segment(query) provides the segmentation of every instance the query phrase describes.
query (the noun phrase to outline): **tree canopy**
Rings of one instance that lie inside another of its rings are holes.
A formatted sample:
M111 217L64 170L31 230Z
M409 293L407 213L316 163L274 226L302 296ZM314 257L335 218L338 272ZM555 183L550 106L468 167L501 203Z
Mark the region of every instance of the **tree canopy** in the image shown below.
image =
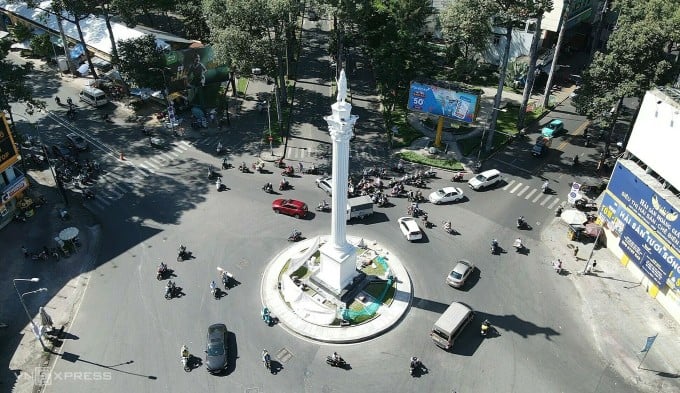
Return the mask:
M596 53L592 63L583 73L582 85L578 96L574 98L573 102L577 110L607 125L610 110L624 97L635 97L642 98L645 92L653 86L666 84L676 79L678 75L678 61L668 54L669 45L678 41L680 34L680 0L651 0L644 2L632 0L619 0L613 5L619 13L617 26L609 39L604 53Z
M32 62L27 62L21 65L16 64L6 59L12 42L8 40L0 40L0 110L9 110L10 103L15 102L29 102L34 105L40 107L44 107L44 102L37 101L33 97L32 91L26 84L29 75L32 71L34 67Z
M119 41L118 47L121 73L125 76L127 80L140 87L146 87L156 89L160 89L164 88L165 57L162 50L157 46L154 35L148 34L142 37Z

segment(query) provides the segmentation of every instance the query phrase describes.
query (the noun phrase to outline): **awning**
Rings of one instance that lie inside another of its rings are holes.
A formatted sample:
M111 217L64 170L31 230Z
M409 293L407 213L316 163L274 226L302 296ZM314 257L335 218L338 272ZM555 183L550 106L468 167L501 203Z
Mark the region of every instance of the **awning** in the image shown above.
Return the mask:
M5 31L0 31L0 39L4 38L9 35L9 32Z
M10 48L13 49L21 49L19 50L31 49L30 44L28 41L23 41L25 42L16 43L12 44Z

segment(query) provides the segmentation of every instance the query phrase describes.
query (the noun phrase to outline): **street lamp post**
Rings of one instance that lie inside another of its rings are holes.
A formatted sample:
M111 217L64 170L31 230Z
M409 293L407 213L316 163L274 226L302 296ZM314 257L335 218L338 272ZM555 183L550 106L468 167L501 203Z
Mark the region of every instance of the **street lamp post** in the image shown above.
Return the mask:
M32 326L34 334L35 334L39 341L44 352L49 350L45 345L40 331L39 329L31 317L23 298L26 295L34 293L46 291L48 288L40 288L36 290L27 292L22 294L18 291L16 284L17 281L39 282L39 278L35 277L30 279L23 279L19 278L17 279L13 279L13 284L19 298L20 302L23 307L30 322Z
M481 168L481 155L484 148L484 144L486 139L486 135L488 130L488 125L493 116L496 111L504 112L508 112L506 108L499 108L493 107L485 124L480 142L480 144L477 159L477 166ZM487 150L489 150L493 146L491 143Z
M274 156L273 149L273 139L271 126L270 109L270 105L269 101L265 101L266 105L267 105L268 123L269 136L270 152L272 157Z
M170 69L167 67L158 68L156 67L152 67L148 70L160 71L162 75L164 83L163 97L164 97L167 107L168 113L168 117L170 124L170 128L173 135L174 135L174 108L169 98L169 91L165 71Z

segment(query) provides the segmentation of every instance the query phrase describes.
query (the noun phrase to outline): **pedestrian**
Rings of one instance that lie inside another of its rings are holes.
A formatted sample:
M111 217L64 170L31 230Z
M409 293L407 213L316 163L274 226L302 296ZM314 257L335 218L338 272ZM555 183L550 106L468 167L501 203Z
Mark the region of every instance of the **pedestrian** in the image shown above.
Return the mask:
M302 173L303 171L303 163L301 162L299 162L299 172Z
M21 248L21 249L23 253L25 258L28 258L29 257L29 253L26 247L22 245Z
M576 257L579 251L579 247L577 246L575 246L573 250L573 255Z

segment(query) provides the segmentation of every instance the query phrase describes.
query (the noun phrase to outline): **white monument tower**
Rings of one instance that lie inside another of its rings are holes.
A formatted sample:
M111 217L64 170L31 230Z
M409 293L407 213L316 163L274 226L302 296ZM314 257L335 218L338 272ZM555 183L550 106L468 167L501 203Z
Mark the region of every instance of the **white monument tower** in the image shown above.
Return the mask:
M324 117L328 124L333 147L332 154L332 208L331 215L332 219L331 234L329 241L320 248L320 268L316 278L326 284L327 289L339 295L343 288L352 281L356 274L356 248L348 243L346 238L347 206L349 163L349 142L353 132L353 127L359 116L351 115L352 105L346 102L347 86L345 71L342 70L337 84L338 88L337 102L332 105L332 115Z

